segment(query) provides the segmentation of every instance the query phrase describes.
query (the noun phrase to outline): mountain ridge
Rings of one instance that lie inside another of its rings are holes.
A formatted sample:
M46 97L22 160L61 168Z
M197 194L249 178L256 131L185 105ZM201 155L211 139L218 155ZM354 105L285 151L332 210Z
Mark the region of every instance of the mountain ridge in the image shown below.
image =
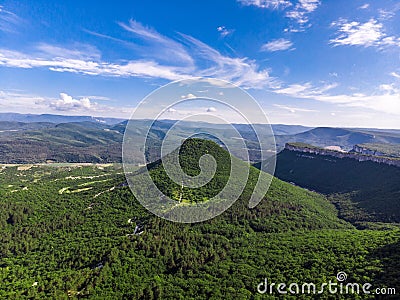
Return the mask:
M305 132L293 135L276 136L277 146L278 148L283 149L285 144L289 142L301 142L310 144L321 147L334 146L340 146L345 150L352 150L355 144L372 143L391 143L400 144L400 133L392 132L385 132L369 131L365 129L350 129L342 128L318 127Z
M110 124L95 121L91 118L78 122L72 116L69 122L54 123L50 122L34 122L26 123L14 121L0 121L0 163L43 163L48 160L58 162L122 162L121 149L127 121ZM309 128L297 125L271 125L275 135L276 146L270 134L269 125L257 124L253 126L261 128L264 136L257 137L251 126L243 124L231 124L234 128L230 126L218 124L190 122L175 125L172 133L171 146L175 145L187 137L195 134L202 138L209 138L206 136L220 136L221 140L230 139L237 135L236 130L241 134L247 147L250 161L254 163L276 154L275 150L280 151L287 142L304 142L314 144L322 147L335 145L347 150L352 149L355 144L377 142L400 144L400 133L386 132L368 132L364 130L357 131L337 128ZM160 152L161 142L167 132L177 122L172 120L159 120L154 123L149 133L146 152L151 162L160 158ZM133 138L147 134L144 129L154 122L150 120L135 120L131 122L133 130L128 134ZM241 156L243 143L239 140L231 141L234 146L231 151L235 155L245 160L247 158ZM258 139L266 141L264 149L260 149ZM287 133L282 136L276 133ZM36 149L30 153L28 149Z
M340 151L318 147L313 146L308 144L300 143L286 143L285 148L286 150L305 153L310 153L325 156L329 156L338 158L342 159L343 158L348 158L356 160L360 162L365 161L369 161L400 167L400 158L377 155L368 154L360 153L354 150L348 152ZM356 144L353 149L359 149Z
M342 217L358 226L364 222L400 222L400 192L399 188L400 168L396 166L373 161L369 159L362 161L347 156L354 155L358 157L368 157L364 155L336 152L316 147L307 149L294 147L290 150L286 148L277 155L276 160L275 176L284 181L327 195L338 208ZM329 151L329 155L321 155L321 151L325 152ZM259 164L254 165L260 169Z

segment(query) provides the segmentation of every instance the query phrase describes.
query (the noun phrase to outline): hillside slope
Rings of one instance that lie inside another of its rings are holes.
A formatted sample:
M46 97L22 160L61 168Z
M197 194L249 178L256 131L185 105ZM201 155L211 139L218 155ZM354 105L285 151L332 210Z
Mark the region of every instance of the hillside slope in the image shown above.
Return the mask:
M310 153L304 153L300 151L292 151L285 149L277 155L275 176L285 181L323 193L328 195L339 194L331 199L337 203L341 209L341 214L347 219L355 222L366 221L400 222L400 168L370 161L359 161L349 158L339 158L328 155L322 155Z
M400 231L393 227L385 231L373 230L359 231L345 221L338 219L336 209L324 196L274 179L266 196L256 208L248 209L248 200L252 179L249 180L249 188L231 208L216 218L197 224L180 224L161 219L147 212L133 196L128 188L120 166L90 166L69 165L61 167L43 166L14 166L1 169L0 178L0 297L15 299L27 298L156 299L258 299L257 286L265 277L275 282L314 282L319 285L329 280L336 282L336 273L345 270L351 282L373 282L376 287L398 287L400 283L398 251ZM224 150L210 142L194 141L198 147L181 150L182 163L187 171L196 172L198 156L206 150L216 156L217 163L224 163L227 156ZM156 178L161 186L164 181L160 164L151 164L150 171L160 170ZM223 164L216 175L223 177L228 175ZM258 174L258 170L251 168L251 175ZM219 189L225 183L218 181L216 185ZM270 298L280 296L275 291ZM329 298L329 294L323 294L321 298ZM299 295L305 300L310 295ZM297 299L298 295L287 299Z
M273 222L278 220L269 219L268 215L275 211L286 216L281 221L287 222L287 228L332 228L342 228L347 226L337 218L337 211L327 200L324 196L293 186L278 179L273 179L267 198L252 210L248 210L248 204L260 171L250 165L248 181L242 194L237 202L233 204L229 218L234 217L250 223L254 230L270 230L274 227ZM183 171L190 176L195 176L199 174L200 170L198 163L200 157L205 154L213 156L217 162L216 173L210 182L199 188L183 188L168 177L161 163L168 157L148 165L147 167L155 183L162 192L174 200L198 204L202 202L207 206L207 200L218 194L225 186L230 176L235 180L236 174L230 174L230 154L214 142L200 139L187 139L181 147L179 158ZM249 167L246 163L233 157L236 163L244 169ZM270 180L270 175L262 171L261 176L269 177L265 181Z
M110 162L117 162L121 161L121 147L123 135L117 131L111 129L106 125L100 123L88 122L81 122L75 123L72 122L68 123L53 124L45 123L16 123L22 130L0 133L0 163L43 163L48 161L61 162L93 162L97 163ZM3 126L8 126L9 129L14 123L6 125L2 121Z

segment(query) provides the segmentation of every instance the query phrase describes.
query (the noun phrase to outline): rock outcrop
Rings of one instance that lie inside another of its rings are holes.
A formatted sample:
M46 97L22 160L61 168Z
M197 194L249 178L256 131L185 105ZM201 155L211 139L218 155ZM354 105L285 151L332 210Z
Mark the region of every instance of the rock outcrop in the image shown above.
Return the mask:
M377 163L381 163L398 167L400 167L400 159L376 155L366 154L358 152L353 148L353 152L341 152L333 150L321 148L310 145L299 143L288 143L285 145L285 149L298 152L316 154L326 156L330 156L338 158L347 158L354 159L358 161L372 161Z
M354 152L366 155L383 156L385 156L385 154L376 150L373 150L359 145L355 145L353 149Z

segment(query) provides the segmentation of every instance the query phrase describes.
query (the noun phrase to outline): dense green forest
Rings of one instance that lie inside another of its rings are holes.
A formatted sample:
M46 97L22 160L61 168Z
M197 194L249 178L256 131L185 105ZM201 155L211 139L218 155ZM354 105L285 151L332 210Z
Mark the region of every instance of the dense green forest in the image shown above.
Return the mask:
M360 230L338 217L338 211L326 197L274 178L271 187L259 205L252 209L248 208L251 184L233 206L215 219L195 224L180 224L161 219L151 214L138 203L130 192L120 165L59 165L55 166L43 165L3 166L0 176L0 298L9 299L66 299L70 298L115 299L268 299L280 298L278 294L266 295L257 294L257 285L266 278L274 282L313 282L317 284L336 280L336 274L341 271L347 273L349 282L369 282L375 287L400 288L400 260L399 253L400 231L396 224L370 223L369 229ZM182 159L183 168L195 175L199 170L195 163ZM213 148L209 143L200 143L193 157ZM158 170L154 178L161 184L164 176L158 167L149 166L149 170ZM346 299L373 299L375 295L346 295ZM285 299L312 299L311 295L286 295ZM336 295L322 294L319 299L339 299ZM201 192L208 196L216 191L209 189ZM222 151L216 163L226 160ZM221 180L214 182L217 187L225 183ZM226 170L222 167L218 174L223 175ZM251 174L259 174L256 169L252 168ZM173 188L164 183L162 189Z
M348 158L340 158L309 153L303 153L285 149L277 155L276 164L275 176L288 182L292 182L300 186L314 190L328 195L332 202L336 204L340 211L342 217L360 226L365 226L365 222L371 221L376 222L400 222L400 168L370 161L366 161L360 162L356 160Z

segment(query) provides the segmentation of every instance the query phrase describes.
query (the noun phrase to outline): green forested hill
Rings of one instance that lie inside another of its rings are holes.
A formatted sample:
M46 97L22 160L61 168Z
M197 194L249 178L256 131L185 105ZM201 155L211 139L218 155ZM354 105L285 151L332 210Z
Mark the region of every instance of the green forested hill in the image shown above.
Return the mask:
M77 123L65 123L48 125L48 123L27 123L26 126L18 126L27 129L9 132L0 133L0 163L43 163L47 161L62 162L92 162L96 163L117 162L121 160L121 145L123 135L116 130L112 130L107 126L99 123L87 122L81 122Z
M347 272L350 282L370 282L376 287L400 287L398 246L400 238L400 232L395 226L387 225L385 230L358 230L348 223L338 218L336 208L323 196L275 179L263 201L253 209L248 209L248 196L246 192L229 210L212 220L195 224L180 224L167 221L150 214L135 200L127 186L121 167L100 165L87 166L69 165L53 167L52 166L6 166L0 173L0 298L11 299L65 299L72 298L109 299L260 299L261 295L257 293L257 285L266 278L274 282L314 282L318 284L334 280L339 271ZM202 143L198 156L204 150L217 151L223 158L224 154L208 143ZM188 170L196 171L196 164L196 160L184 162ZM310 295L287 295L286 299L310 299ZM366 295L359 297L348 295L346 299L368 299ZM320 299L330 299L326 293ZM162 179L162 171L156 179ZM252 168L253 176L258 171ZM158 167L149 166L150 171Z
M231 207L229 219L233 218L247 222L253 230L269 230L278 231L283 228L273 226L275 220L267 217L271 212L284 210L286 216L291 216L280 221L288 222L285 227L294 229L299 228L348 228L349 225L337 218L337 211L323 196L289 184L274 178L266 200L251 210L248 209L248 202L260 171L250 165L249 179L240 199ZM201 188L193 189L185 187L182 190L180 185L173 182L168 177L160 160L147 166L154 181L165 194L175 200L182 199L188 202L202 202L216 195L225 186L229 176L235 176L230 174L230 154L212 141L197 139L187 139L180 149L179 157L182 168L188 175L195 176L199 174L200 170L198 163L200 157L204 154L212 155L217 161L216 173L211 181ZM245 162L232 158L245 169L249 167ZM262 176L271 176L264 172Z

